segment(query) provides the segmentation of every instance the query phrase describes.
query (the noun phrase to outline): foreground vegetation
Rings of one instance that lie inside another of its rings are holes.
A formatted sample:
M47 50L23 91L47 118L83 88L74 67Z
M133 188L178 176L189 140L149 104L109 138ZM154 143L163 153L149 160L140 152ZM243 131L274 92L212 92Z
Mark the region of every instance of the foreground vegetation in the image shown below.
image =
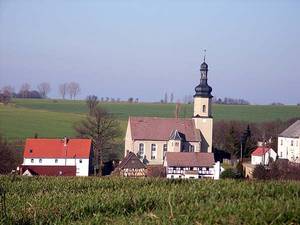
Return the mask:
M180 180L174 181L151 179L98 178L92 177L87 178L39 177L13 177L1 176L0 181L7 191L6 195L7 217L6 224L68 224L72 223L77 224L296 224L300 223L300 182L265 182L225 180L216 181L208 180Z

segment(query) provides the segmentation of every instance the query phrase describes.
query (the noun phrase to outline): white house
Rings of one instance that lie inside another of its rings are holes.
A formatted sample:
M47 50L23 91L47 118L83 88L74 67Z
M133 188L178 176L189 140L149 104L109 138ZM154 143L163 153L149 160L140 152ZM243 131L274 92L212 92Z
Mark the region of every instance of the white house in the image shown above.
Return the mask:
M260 146L259 145L251 154L251 164L254 165L260 165L258 164L264 165L268 165L270 161L271 160L275 161L277 156L277 153L271 148Z
M292 162L299 163L300 163L300 120L297 120L297 121L281 133L279 134L278 139L278 157L281 159L287 159Z
M61 139L27 139L26 142L24 152L24 157L22 165L20 166L21 174L31 175L68 176L88 176L92 169L92 158L91 154L92 148L92 144L90 139L70 139L65 138Z
M220 162L215 162L213 153L193 152L167 152L164 161L164 166L166 170L166 177L169 179L198 179L202 178L219 179L220 173L224 170L220 166Z

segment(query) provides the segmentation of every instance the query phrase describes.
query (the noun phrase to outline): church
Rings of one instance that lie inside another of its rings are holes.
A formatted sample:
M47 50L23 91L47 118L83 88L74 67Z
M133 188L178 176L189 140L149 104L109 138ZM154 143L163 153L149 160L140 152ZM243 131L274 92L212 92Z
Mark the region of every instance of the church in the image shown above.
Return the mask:
M208 84L208 67L204 57L204 62L201 64L200 71L201 76L199 85L195 86L194 103L194 112L192 118L169 118L147 117L129 117L125 140L125 156L130 152L135 153L145 164L152 165L163 165L167 152L199 152L212 153L212 147L213 120L212 113L212 89Z

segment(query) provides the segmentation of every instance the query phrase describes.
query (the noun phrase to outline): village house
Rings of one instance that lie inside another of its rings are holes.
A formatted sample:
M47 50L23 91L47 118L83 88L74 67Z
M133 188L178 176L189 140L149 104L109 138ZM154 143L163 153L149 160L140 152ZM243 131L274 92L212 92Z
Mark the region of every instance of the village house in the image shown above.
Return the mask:
M192 118L168 118L146 117L129 117L125 140L125 156L130 152L132 152L139 156L143 161L145 163L149 165L162 165L167 152L201 152L212 153L212 141L213 121L211 105L212 105L212 88L208 85L207 80L208 66L204 60L200 69L201 75L200 84L195 88L194 103L194 112Z
M297 121L281 133L279 134L278 139L278 157L281 159L287 159L291 162L298 163L300 163L300 120L297 120Z
M220 162L215 162L213 153L193 152L167 152L164 162L164 166L166 169L166 177L170 179L198 179L202 178L219 179L222 169L220 166Z
M258 146L251 154L251 164L254 165L268 165L271 161L275 161L277 157L277 153L271 148L262 146Z
M60 139L27 139L26 141L23 158L23 162L19 169L21 175L32 175L55 176L87 176L91 173L92 169L92 143L90 139L70 139L66 138Z
M117 175L125 177L145 177L146 175L146 167L140 160L133 152L129 152L126 156L120 163L116 168L113 173L115 175Z

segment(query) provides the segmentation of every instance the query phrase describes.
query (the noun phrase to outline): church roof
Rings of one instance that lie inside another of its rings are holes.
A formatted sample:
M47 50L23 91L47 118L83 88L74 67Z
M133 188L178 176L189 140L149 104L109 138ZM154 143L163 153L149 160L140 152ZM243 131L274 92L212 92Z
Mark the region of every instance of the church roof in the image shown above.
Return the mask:
M197 142L201 141L200 131L195 128L195 124L193 119L169 118L145 117L129 117L129 121L131 129L132 140L156 140L167 141L170 139L170 135L175 129L180 133L185 136L186 141Z
M298 120L294 123L281 133L278 135L281 137L285 137L296 138L300 137L300 120Z

